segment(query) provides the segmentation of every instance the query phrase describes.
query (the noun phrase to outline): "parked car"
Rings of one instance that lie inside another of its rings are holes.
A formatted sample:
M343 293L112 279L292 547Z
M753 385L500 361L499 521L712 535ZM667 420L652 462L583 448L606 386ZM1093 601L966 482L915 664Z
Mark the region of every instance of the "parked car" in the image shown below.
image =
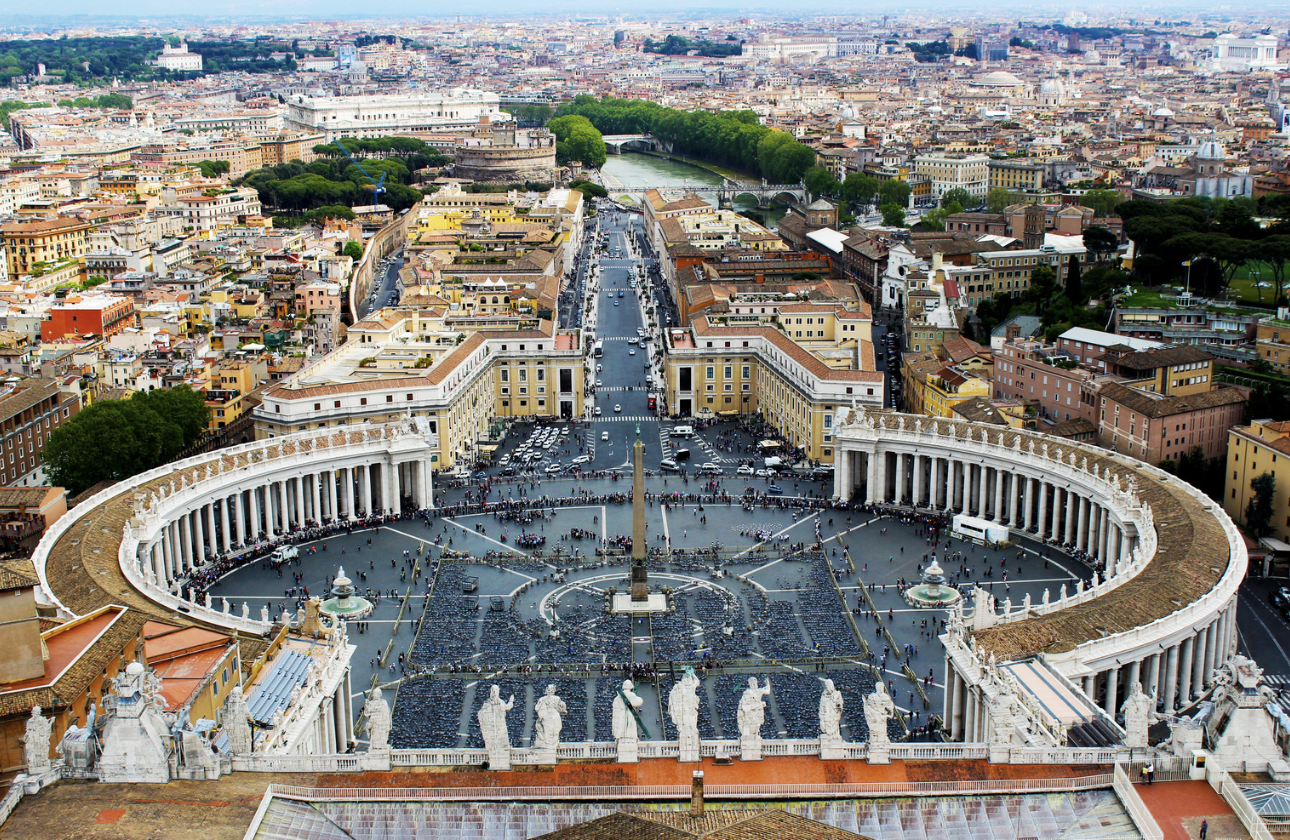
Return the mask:
M754 469L749 465L744 464L738 467L736 471L737 475L754 475Z
M660 469L667 471L679 471L679 467L674 459L662 459L660 462Z

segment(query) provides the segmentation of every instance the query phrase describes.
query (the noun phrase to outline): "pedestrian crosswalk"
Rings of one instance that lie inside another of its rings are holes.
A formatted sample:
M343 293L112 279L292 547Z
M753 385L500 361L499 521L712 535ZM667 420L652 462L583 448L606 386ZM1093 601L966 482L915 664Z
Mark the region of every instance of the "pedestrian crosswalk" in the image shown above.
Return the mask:
M593 418L594 422L603 423L601 422L623 421L640 422L656 420L658 419L651 415L636 415L614 414Z
M1262 677L1263 684L1276 688L1290 688L1290 675L1268 674L1264 674Z

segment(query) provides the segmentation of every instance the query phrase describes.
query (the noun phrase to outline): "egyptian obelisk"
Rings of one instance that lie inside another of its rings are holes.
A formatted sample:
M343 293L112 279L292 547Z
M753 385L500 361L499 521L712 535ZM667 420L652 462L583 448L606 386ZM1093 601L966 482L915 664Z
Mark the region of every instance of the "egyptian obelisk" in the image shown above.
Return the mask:
M648 582L646 564L647 546L643 454L643 445L639 437L639 424L633 454L633 517L631 579L631 601L636 602L648 601Z

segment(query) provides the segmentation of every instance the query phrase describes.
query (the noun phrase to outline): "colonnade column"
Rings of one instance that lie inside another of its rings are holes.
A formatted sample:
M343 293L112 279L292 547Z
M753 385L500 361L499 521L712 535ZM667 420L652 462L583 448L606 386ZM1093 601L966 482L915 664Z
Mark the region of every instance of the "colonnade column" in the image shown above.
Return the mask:
M940 498L943 475L940 458L934 455L930 457L930 486L928 496L928 507L935 509L941 507Z
M305 509L304 484L305 476L298 476L295 480L295 523L303 528L307 519Z
M1205 669L1205 662L1207 657L1208 627L1195 635L1193 643L1193 666L1191 683L1197 696L1203 692L1205 681L1210 672Z
M981 518L985 518L986 514L988 494L987 479L987 468L983 462L978 465L978 472L976 482L977 489L976 498L976 510L975 515Z
M1010 528L1015 528L1019 527L1018 516L1018 510L1020 494L1020 486L1018 480L1018 475L1014 472L1008 473L1009 495L1009 509L1008 524Z
M1128 677L1128 685L1126 689L1126 696L1131 692L1134 685L1141 683L1141 660L1134 660L1129 664Z
M206 541L205 520L206 506L204 505L195 510L193 514L193 523L195 531L195 540L194 544L195 560L195 565L201 566L206 561Z
M1079 498L1072 490L1067 489L1066 493L1065 516L1065 536L1063 541L1065 545L1070 545L1074 543L1076 539L1078 516Z
M219 544L219 534L216 523L216 508L219 503L218 498L205 505L206 522L209 546L212 557L216 556L221 552L221 548Z
M1034 513L1034 501L1036 494L1037 479L1032 477L1027 477L1022 479L1026 482L1026 488L1025 499L1023 507L1023 518L1022 529L1028 531L1032 528Z
M346 512L347 518L352 519L356 518L355 513L354 469L352 467L343 469L342 473L344 485L344 489Z
M1106 673L1106 687L1103 707L1105 712L1114 719L1116 708L1116 698L1118 687L1118 681L1119 671L1118 667L1112 667Z
M389 477L390 499L389 506L393 515L398 515L401 511L402 500L399 466L396 464L386 464L382 466L388 473Z
M328 469L322 472L326 485L326 503L328 516L334 521L339 521L337 501L336 471Z
M923 498L923 456L916 454L912 456L913 458L913 501L915 506L922 504Z
M896 471L895 480L895 505L902 505L904 502L905 478L905 465L904 460L906 456L899 452L894 455Z
M1194 637L1190 637L1183 640L1181 647L1179 670L1179 694L1181 706L1185 706L1191 701L1192 673L1194 669L1194 654L1195 650Z
M866 504L875 504L879 501L876 496L877 484L877 461L879 456L875 453L866 453Z
M360 469L361 485L360 483L362 505L367 516L372 514L371 471L370 465L364 464Z
M1036 533L1043 540L1046 536L1047 502L1048 498L1048 483L1041 480L1038 483L1038 506L1036 526Z
M321 485L320 474L314 473L309 476L310 482L310 492L312 503L312 518L316 524L321 524L322 520L321 497Z
M1144 689L1148 695L1159 697L1160 683L1161 654L1157 653L1148 657L1147 662L1147 684Z
M252 541L257 540L262 530L262 525L260 501L257 487L252 487L247 492L249 502L250 520L250 534Z
M1003 499L1004 472L996 467L994 471L995 479L993 520L1000 523L1005 523Z
M1165 712L1172 714L1176 709L1175 698L1178 683L1179 645L1173 645L1168 651L1165 671L1164 690L1165 694L1164 703Z

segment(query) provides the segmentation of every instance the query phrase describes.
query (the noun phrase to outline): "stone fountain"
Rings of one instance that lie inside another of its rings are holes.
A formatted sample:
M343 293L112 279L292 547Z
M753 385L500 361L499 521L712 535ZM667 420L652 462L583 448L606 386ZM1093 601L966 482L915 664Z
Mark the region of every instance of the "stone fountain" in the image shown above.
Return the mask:
M921 582L908 587L902 593L906 601L914 607L946 608L961 600L961 594L953 587L947 584L943 570L934 559L923 573Z
M331 588L331 597L323 601L320 608L321 612L333 618L348 621L362 619L372 612L374 605L366 599L356 595L352 582L345 574L341 566Z

